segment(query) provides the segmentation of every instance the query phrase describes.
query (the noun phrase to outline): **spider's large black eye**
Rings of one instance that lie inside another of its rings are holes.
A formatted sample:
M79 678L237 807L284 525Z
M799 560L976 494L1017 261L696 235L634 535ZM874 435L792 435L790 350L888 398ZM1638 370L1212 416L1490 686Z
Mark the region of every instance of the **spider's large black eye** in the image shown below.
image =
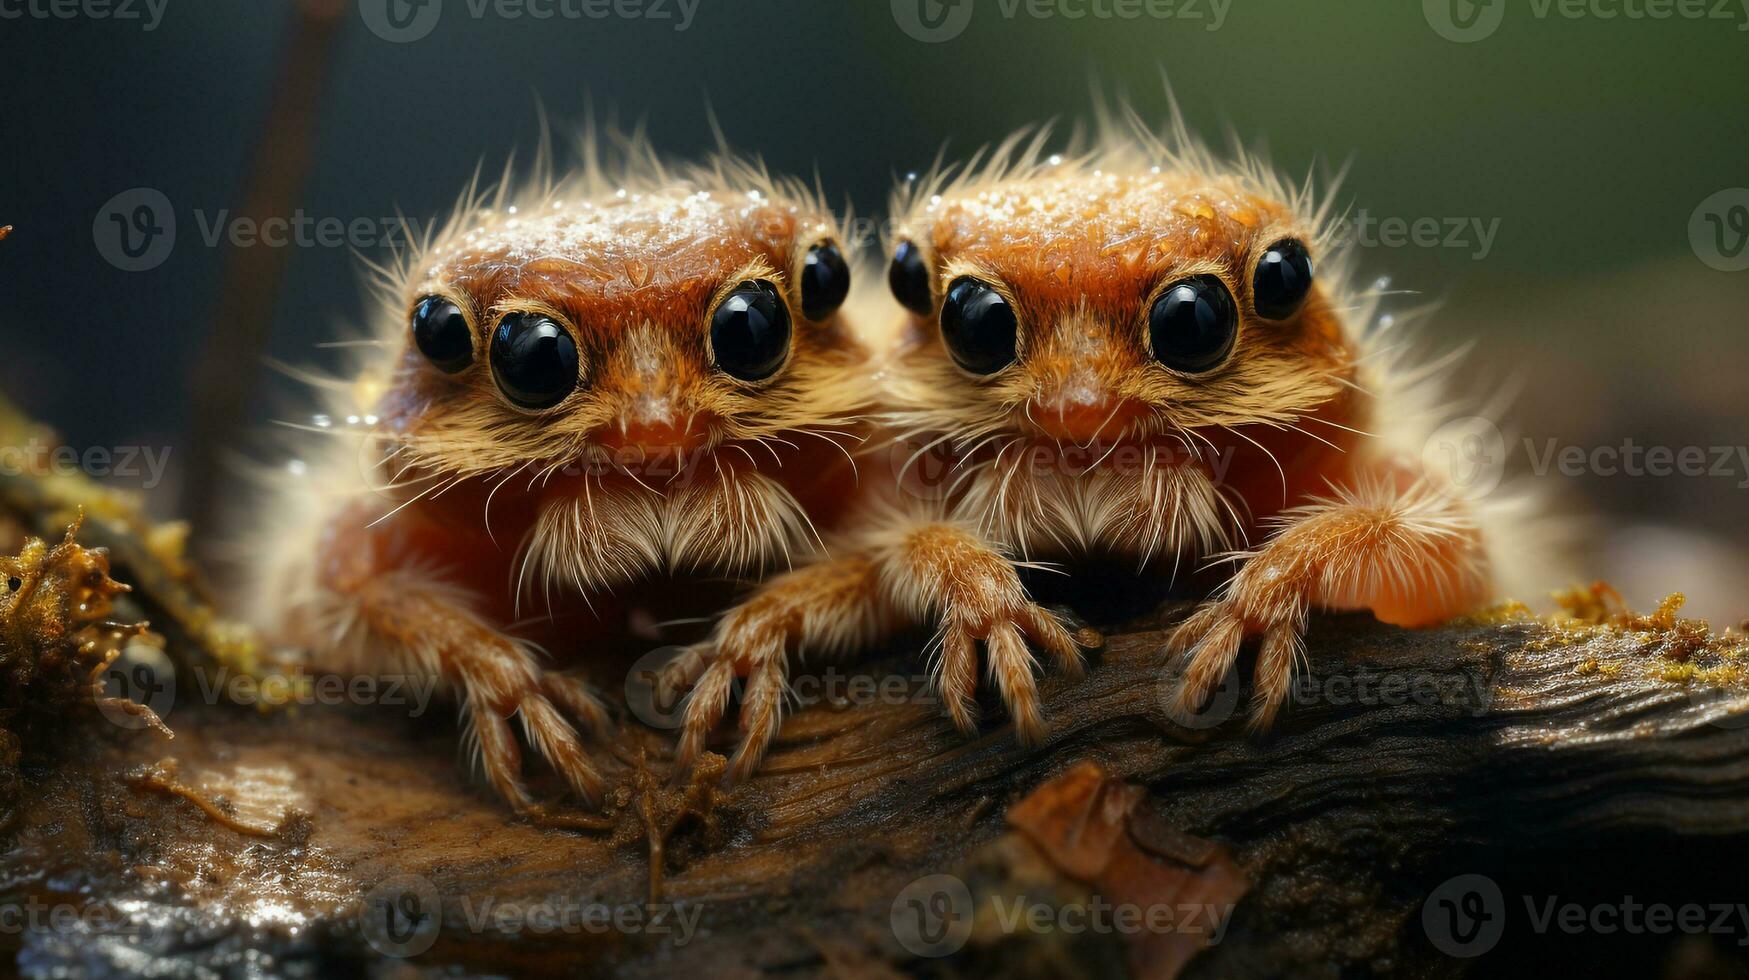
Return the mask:
M824 242L811 247L805 259L801 273L801 293L803 314L811 321L820 322L836 311L846 297L850 286L850 270L839 248L834 243Z
M579 356L575 340L558 322L539 313L510 313L501 320L493 334L489 354L492 371L500 389L513 404L528 409L543 409L559 403L576 387L579 375Z
M892 294L904 307L921 316L928 316L933 307L930 285L930 274L920 248L910 241L903 241L895 249L888 272L888 282Z
M1003 296L992 287L975 279L963 277L951 283L944 299L940 320L943 341L954 360L967 371L985 375L1001 370L1016 358L1017 319L1013 309Z
M711 346L717 366L732 376L745 381L757 381L772 376L784 362L790 346L791 325L789 313L775 286L768 281L759 280L742 283L722 301L713 314L711 324Z
M1213 275L1198 275L1170 285L1154 303L1149 316L1150 335L1154 356L1168 368L1187 373L1202 373L1220 365L1232 351L1238 330L1238 311L1233 296L1221 279Z
M466 368L472 359L472 339L465 315L455 303L438 296L430 296L421 300L414 310L412 317L412 331L417 347L432 364L447 373L454 373Z
M1289 238L1276 242L1267 249L1259 260L1253 279L1253 296L1257 314L1268 320L1283 320L1296 312L1310 291L1313 279L1312 261L1303 243L1296 239Z

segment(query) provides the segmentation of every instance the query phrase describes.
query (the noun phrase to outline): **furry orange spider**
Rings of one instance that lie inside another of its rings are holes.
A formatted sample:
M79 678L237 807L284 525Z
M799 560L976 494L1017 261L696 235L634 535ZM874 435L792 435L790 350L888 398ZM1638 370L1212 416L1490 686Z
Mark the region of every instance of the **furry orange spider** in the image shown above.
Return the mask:
M678 616L714 613L708 592L676 582L757 577L811 551L840 518L855 471L847 449L870 389L861 352L839 308L850 285L843 230L810 189L726 156L698 166L670 167L635 140L608 166L591 147L578 176L467 198L444 230L382 275L384 304L354 375L329 385L334 399L307 429L330 438L276 480L265 515L280 526L255 551L263 567L253 596L257 616L332 670L374 673L405 671L441 678L465 704L469 730L490 785L520 812L538 811L520 776L520 750L509 719L519 718L528 742L583 798L599 800L605 783L572 723L599 732L609 715L584 681L543 662L537 644L598 670L633 607Z
M1161 137L1134 119L1103 114L1093 148L1047 156L1045 132L1016 135L985 158L910 184L898 193L889 285L905 312L886 366L886 420L898 454L890 468L908 488L924 464L939 475L939 493L889 496L897 502L830 561L774 580L723 625L729 634L763 621L768 640L844 649L867 644L904 623L938 626L937 679L954 722L973 729L980 642L990 675L1023 741L1038 742L1046 733L1028 641L1071 675L1082 668L1069 632L1029 597L1015 569L1044 561L1071 566L1104 556L1130 559L1140 578L1166 578L1185 566L1225 558L1236 570L1221 590L1170 634L1170 653L1185 655L1177 708L1193 709L1229 674L1246 638L1260 638L1252 723L1266 727L1287 699L1310 608L1367 609L1391 624L1428 625L1469 609L1532 573L1531 546L1507 493L1473 501L1424 448L1441 415L1431 372L1410 362L1376 317L1380 290L1356 290L1327 210L1250 158L1224 163L1190 137L1180 119ZM836 587L806 590L810 578Z

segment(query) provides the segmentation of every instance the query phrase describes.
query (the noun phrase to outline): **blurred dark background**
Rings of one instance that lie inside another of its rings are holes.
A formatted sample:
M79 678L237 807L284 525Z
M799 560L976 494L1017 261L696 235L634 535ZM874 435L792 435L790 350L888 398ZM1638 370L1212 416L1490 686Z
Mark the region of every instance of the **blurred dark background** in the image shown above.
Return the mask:
M1518 3L1262 0L1162 0L1133 20L1110 16L1130 0L1066 0L1046 6L1012 0L824 2L620 1L639 16L536 18L534 10L592 7L580 0L498 4L444 0L430 32L419 7L401 38L379 0L366 0L378 30L349 2L153 0L53 7L45 0L0 5L0 222L16 229L0 246L0 388L76 446L169 447L168 478L148 490L156 511L174 513L192 435L215 411L196 369L217 331L249 331L253 298L271 314L264 347L219 365L248 392L241 416L257 421L298 414L296 385L270 372L261 356L322 364L320 344L363 311L358 259L346 245L293 245L267 257L207 243L202 225L246 210L253 172L292 180L291 205L311 219L429 218L446 210L475 167L536 145L540 104L558 121L577 120L590 100L646 124L657 145L682 156L710 148L713 109L733 145L760 152L777 171L820 174L831 197L878 212L895 173L925 168L944 143L957 156L1026 123L1085 115L1092 86L1126 94L1146 117L1165 115L1164 71L1193 126L1218 139L1226 126L1297 175L1320 161L1352 165L1339 199L1359 216L1366 270L1442 305L1425 329L1434 348L1476 342L1457 384L1485 399L1512 375L1524 385L1510 412L1512 466L1529 468L1524 445L1708 447L1749 446L1749 259L1749 152L1749 17L1632 19L1607 2L1576 18ZM1566 513L1593 515L1586 573L1614 579L1638 606L1681 588L1700 612L1730 624L1749 614L1749 452L1731 450L1729 472L1707 476L1547 475ZM134 187L161 191L178 223L173 247L154 268L126 272L104 256L104 209ZM311 100L307 144L258 148L266 132L285 132L269 106L304 87ZM284 260L277 296L221 298L227 268L267 269ZM1433 233L1417 242L1392 234L1420 222ZM296 25L332 6L327 28Z

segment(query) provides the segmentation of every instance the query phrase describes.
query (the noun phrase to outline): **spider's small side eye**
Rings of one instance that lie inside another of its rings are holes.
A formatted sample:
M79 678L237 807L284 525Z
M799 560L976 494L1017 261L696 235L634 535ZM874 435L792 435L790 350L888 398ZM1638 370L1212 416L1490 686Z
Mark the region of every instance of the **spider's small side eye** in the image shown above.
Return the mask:
M1290 317L1297 311L1310 291L1313 280L1313 268L1311 258L1304 244L1297 239L1287 238L1272 244L1260 258L1253 277L1253 296L1257 314L1265 319L1280 320Z
M500 321L491 338L489 357L493 375L505 397L514 404L525 409L543 409L558 404L578 385L580 362L576 342L569 332L554 319L537 313L512 312Z
M711 346L716 365L731 376L744 381L758 381L770 377L783 365L789 352L791 333L790 315L775 286L767 280L744 282L725 297L712 315L710 330Z
M17 592L22 586L22 580L15 576L7 578L7 587L9 592Z
M944 299L940 321L943 341L953 359L965 370L982 375L993 374L1013 362L1016 356L1017 319L1013 308L999 292L984 282L963 276L950 285Z
M1238 330L1238 309L1231 292L1219 277L1205 274L1191 277L1170 285L1156 300L1149 314L1150 339L1155 358L1170 369L1190 374L1203 373L1221 365L1233 350Z
M930 273L920 248L911 241L902 241L895 250L888 271L888 284L893 295L904 307L920 316L927 316L932 312L933 306L930 284Z
M800 276L803 314L811 321L820 322L835 312L847 296L850 285L850 270L839 248L832 242L822 242L809 249Z
M416 345L424 355L434 366L447 373L459 372L470 364L473 356L471 332L463 311L454 303L439 296L429 296L421 300L413 311L411 327Z

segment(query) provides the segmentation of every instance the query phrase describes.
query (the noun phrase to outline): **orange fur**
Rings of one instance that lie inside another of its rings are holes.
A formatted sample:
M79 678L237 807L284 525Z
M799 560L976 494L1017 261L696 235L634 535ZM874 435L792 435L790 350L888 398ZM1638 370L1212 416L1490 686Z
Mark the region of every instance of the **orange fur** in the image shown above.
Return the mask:
M1261 636L1255 721L1266 725L1284 701L1310 607L1366 608L1395 623L1422 624L1462 612L1532 567L1512 546L1529 540L1514 495L1464 502L1449 493L1448 473L1423 470L1423 446L1442 415L1431 364L1416 366L1375 321L1382 288L1356 289L1328 209L1251 157L1222 161L1190 137L1179 118L1160 136L1134 119L1102 112L1093 145L1047 156L1045 132L1021 133L973 161L908 184L895 198L895 239L919 246L929 273L932 313L903 313L883 365L890 463L864 469L900 477L834 558L838 573L806 569L768 584L785 616L761 619L765 593L726 619L694 664L720 657L713 699L693 704L682 758L695 753L727 701L728 659L748 673L795 652L842 652L870 645L908 621L937 624L936 678L956 725L972 728L978 642L1020 737L1035 742L1045 734L1026 637L1073 675L1080 659L1066 629L1025 594L1014 568L1043 559L1072 563L1100 555L1129 556L1142 572L1226 557L1240 570L1224 590L1172 635L1172 650L1189 654L1185 701L1198 701L1220 682L1246 636ZM1237 301L1241 325L1232 352L1217 368L1195 376L1169 370L1153 357L1148 322L1149 306L1170 285L1192 275L1218 276ZM962 371L944 349L937 315L949 284L972 276L1002 295L1018 319L1015 363L985 377ZM1251 274L1263 249L1287 236L1305 241L1314 256L1317 285L1295 313L1275 322L1257 316ZM748 733L736 771L749 771L776 728L774 719L744 714ZM904 501L921 467L946 475L937 499ZM851 577L859 606L807 584L836 574ZM846 613L832 626L802 611L811 600ZM750 618L763 622L756 644L745 627Z
M554 182L543 161L530 188L469 194L445 229L383 273L384 306L354 376L332 383L323 444L307 448L302 477L280 480L265 516L279 525L274 542L257 545L256 615L335 670L436 674L464 700L474 745L493 788L521 812L539 811L520 781L520 751L508 721L519 716L528 742L582 797L600 799L604 777L579 744L571 719L598 731L608 715L579 679L554 673L512 624L533 608L547 644L572 657L620 629L616 593L656 576L699 575L755 579L813 552L841 516L855 470L849 454L870 389L863 352L840 311L813 323L803 315L798 272L811 245L845 241L841 227L810 189L729 157L675 168L633 139L606 165L591 141L577 175ZM547 410L525 411L501 395L488 364L486 341L498 317L530 311L552 318L575 340L582 365L577 388ZM793 323L788 360L759 383L737 380L715 366L710 338L711 314L730 288L755 277L776 285ZM433 294L463 309L474 339L472 364L450 375L428 362L409 335L410 310Z
M1236 578L1173 635L1172 651L1190 656L1183 700L1197 703L1221 681L1245 636L1263 636L1254 720L1265 725L1285 700L1308 607L1366 608L1391 621L1423 625L1462 612L1488 597L1499 581L1487 535L1506 508L1457 500L1440 472L1422 472L1422 446L1437 414L1428 385L1369 332L1378 297L1349 287L1348 259L1329 233L1328 210L1311 206L1309 187L1290 188L1253 158L1222 162L1188 136L1179 118L1162 138L1136 122L1106 115L1094 148L1046 158L1043 133L1006 142L983 164L921 182L899 196L899 238L920 243L931 268L936 309L949 281L968 274L994 285L1018 314L1016 362L989 377L969 376L946 355L934 317L911 317L894 375L892 423L907 437L935 445L958 476L943 512L1028 559L1130 554L1144 567L1170 556L1173 568L1239 543ZM1241 324L1231 355L1206 374L1184 375L1155 361L1147 330L1150 304L1170 284L1202 273L1217 276L1237 300ZM1306 242L1315 256L1316 287L1295 313L1277 322L1256 315L1251 272L1265 247L1288 236Z

